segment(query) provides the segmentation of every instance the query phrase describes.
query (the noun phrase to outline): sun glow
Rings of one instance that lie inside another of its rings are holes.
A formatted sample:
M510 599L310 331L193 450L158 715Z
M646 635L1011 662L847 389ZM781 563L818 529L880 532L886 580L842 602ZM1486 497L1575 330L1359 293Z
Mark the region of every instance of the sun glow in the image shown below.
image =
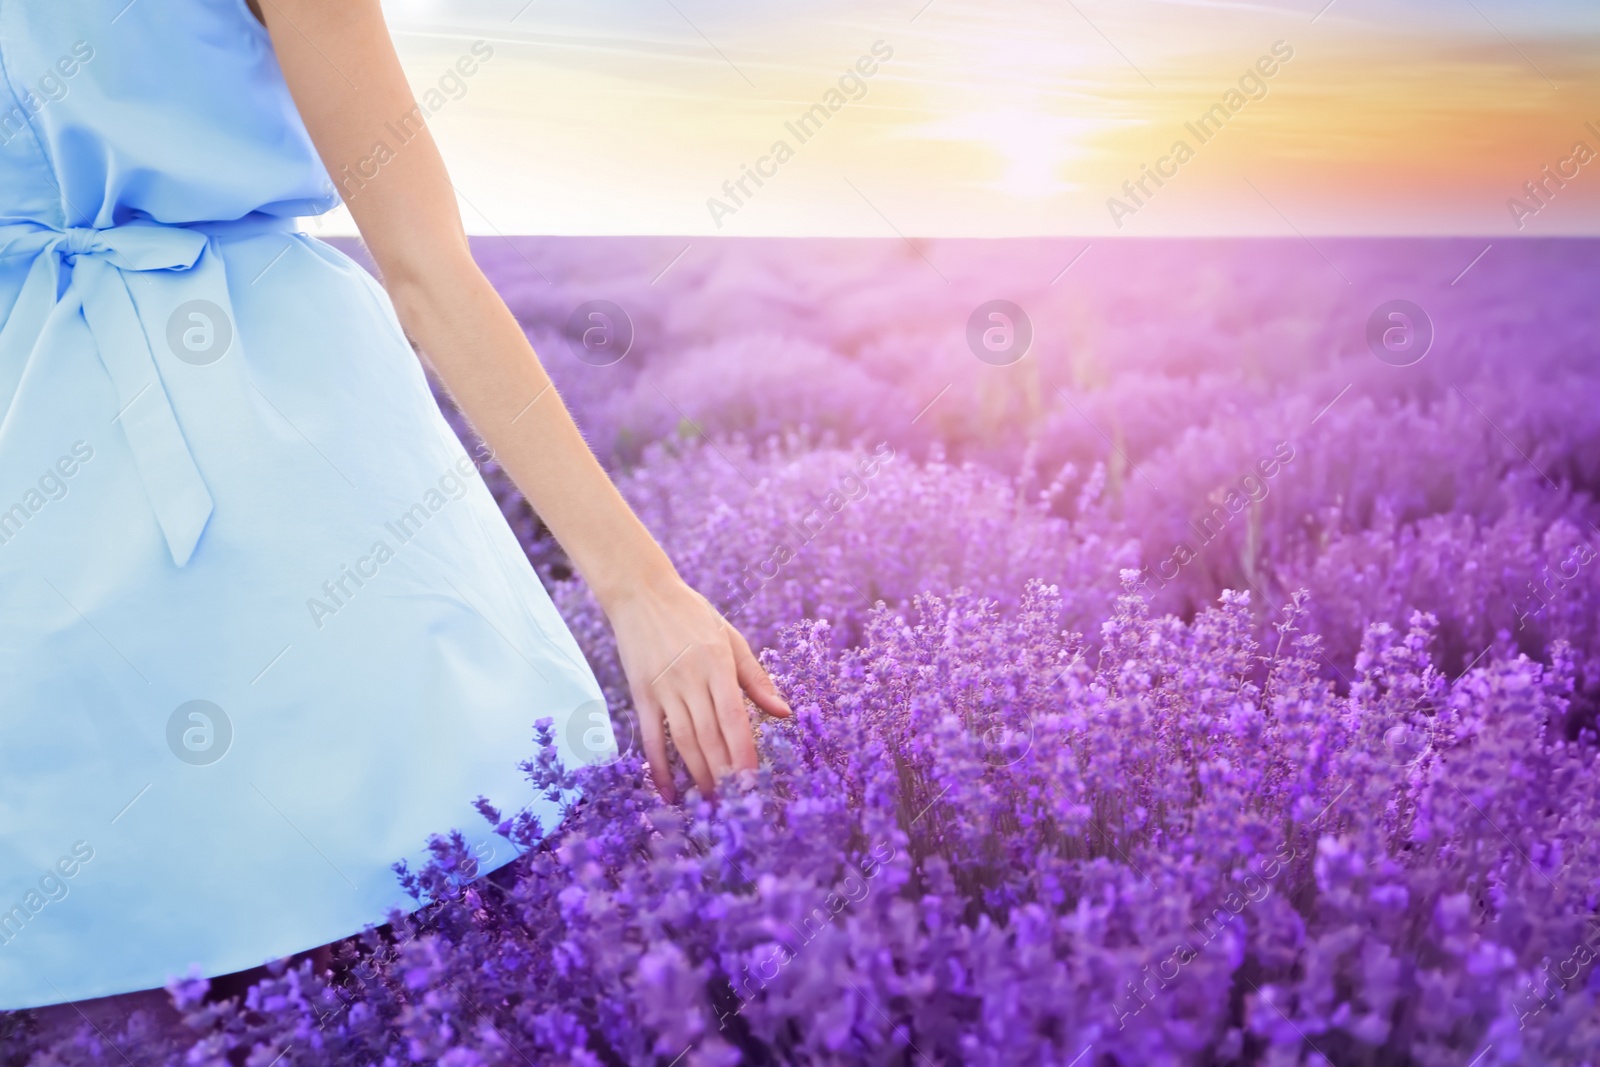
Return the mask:
M1566 158L1600 116L1600 71L1591 64L1600 30L1582 11L1549 4L1523 14L1405 8L1382 20L1340 4L1320 15L1271 3L1078 2L1068 7L1020 0L1006 14L963 0L864 13L825 1L805 19L746 8L646 10L627 0L583 6L489 0L393 0L387 5L406 72L420 92L479 40L493 46L495 58L465 96L428 120L451 168L472 233L1005 236L1038 234L1367 233L1581 234L1600 231L1600 181L1572 180L1547 209L1515 218L1506 205L1546 163ZM775 174L743 189L736 205L725 194L875 41L893 51L863 97L850 101ZM1277 41L1295 53L1260 98L1246 90L1223 129L1197 140L1186 127L1226 99ZM1194 153L1158 182L1148 176L1182 139ZM318 232L354 232L345 212L320 220ZM736 213L707 210L718 197Z

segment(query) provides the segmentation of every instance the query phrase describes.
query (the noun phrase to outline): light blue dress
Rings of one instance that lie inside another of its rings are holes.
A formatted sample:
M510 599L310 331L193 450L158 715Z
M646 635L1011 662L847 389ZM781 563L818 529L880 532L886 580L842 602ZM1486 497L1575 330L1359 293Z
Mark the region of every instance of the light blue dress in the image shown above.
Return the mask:
M390 864L421 858L429 834L462 828L488 871L513 856L471 804L480 793L508 809L554 810L525 783L516 763L533 754L533 722L551 716L562 757L575 765L615 751L597 682L462 448L442 418L382 288L346 256L296 230L294 217L324 212L339 201L288 95L267 36L241 0L0 0L0 625L0 1010L155 988L197 963L206 976L232 972L348 935L408 904Z

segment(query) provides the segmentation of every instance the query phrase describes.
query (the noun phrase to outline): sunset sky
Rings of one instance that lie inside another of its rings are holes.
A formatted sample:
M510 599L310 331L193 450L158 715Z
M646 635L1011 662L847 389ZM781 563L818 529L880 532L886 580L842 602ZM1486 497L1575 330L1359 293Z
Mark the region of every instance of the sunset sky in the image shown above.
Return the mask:
M1600 233L1600 162L1574 148L1600 149L1600 4L1558 0L1062 0L749 3L715 0L390 0L384 6L417 93L446 82L429 121L451 167L469 231L485 234L660 234L926 236L1257 234L1378 234L1575 235ZM450 85L449 68L480 39L494 51L473 77ZM880 41L875 73L827 94ZM826 115L800 137L789 126L816 103ZM768 176L732 196L725 189L758 165ZM320 232L350 232L344 213L325 219ZM1188 128L1215 105L1212 126ZM1246 75L1260 61L1271 77ZM1543 182L1537 201L1523 187Z

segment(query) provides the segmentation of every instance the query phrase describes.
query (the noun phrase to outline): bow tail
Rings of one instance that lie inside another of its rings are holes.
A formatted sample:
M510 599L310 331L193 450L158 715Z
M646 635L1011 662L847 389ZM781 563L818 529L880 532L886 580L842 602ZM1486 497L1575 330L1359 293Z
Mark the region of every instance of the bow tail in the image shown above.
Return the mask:
M213 510L213 500L184 437L132 297L119 268L92 257L81 257L73 268L73 285L79 285L84 316L121 407L114 421L120 421L137 468L175 564L181 567L188 562Z
M56 292L58 281L55 257L47 255L35 256L11 313L0 327L0 414L0 440L4 440L12 404L46 323L56 309Z

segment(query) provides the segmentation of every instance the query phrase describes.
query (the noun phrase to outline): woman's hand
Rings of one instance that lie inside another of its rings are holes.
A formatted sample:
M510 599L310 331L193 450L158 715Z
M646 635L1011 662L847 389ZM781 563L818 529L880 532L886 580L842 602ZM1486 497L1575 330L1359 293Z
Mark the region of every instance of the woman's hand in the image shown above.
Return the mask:
M669 800L675 799L671 770L667 760L664 723L699 790L709 796L717 780L735 770L755 770L757 763L754 738L740 690L769 714L786 718L791 711L744 639L700 594L674 575L658 588L640 588L620 597L606 608L639 718L643 745L656 787Z
M743 639L705 600L680 579L667 556L620 495L579 431L519 324L474 262L460 219L456 195L389 38L379 0L272 0L261 5L280 67L329 174L340 176L341 193L378 267L400 323L598 598L611 622L640 718L644 745L656 785L669 800L674 792L665 750L664 722L702 792L709 793L722 773L756 767L753 736L739 690L774 716L790 712ZM374 143L390 136L395 117L416 118L414 134L373 179L355 179Z

